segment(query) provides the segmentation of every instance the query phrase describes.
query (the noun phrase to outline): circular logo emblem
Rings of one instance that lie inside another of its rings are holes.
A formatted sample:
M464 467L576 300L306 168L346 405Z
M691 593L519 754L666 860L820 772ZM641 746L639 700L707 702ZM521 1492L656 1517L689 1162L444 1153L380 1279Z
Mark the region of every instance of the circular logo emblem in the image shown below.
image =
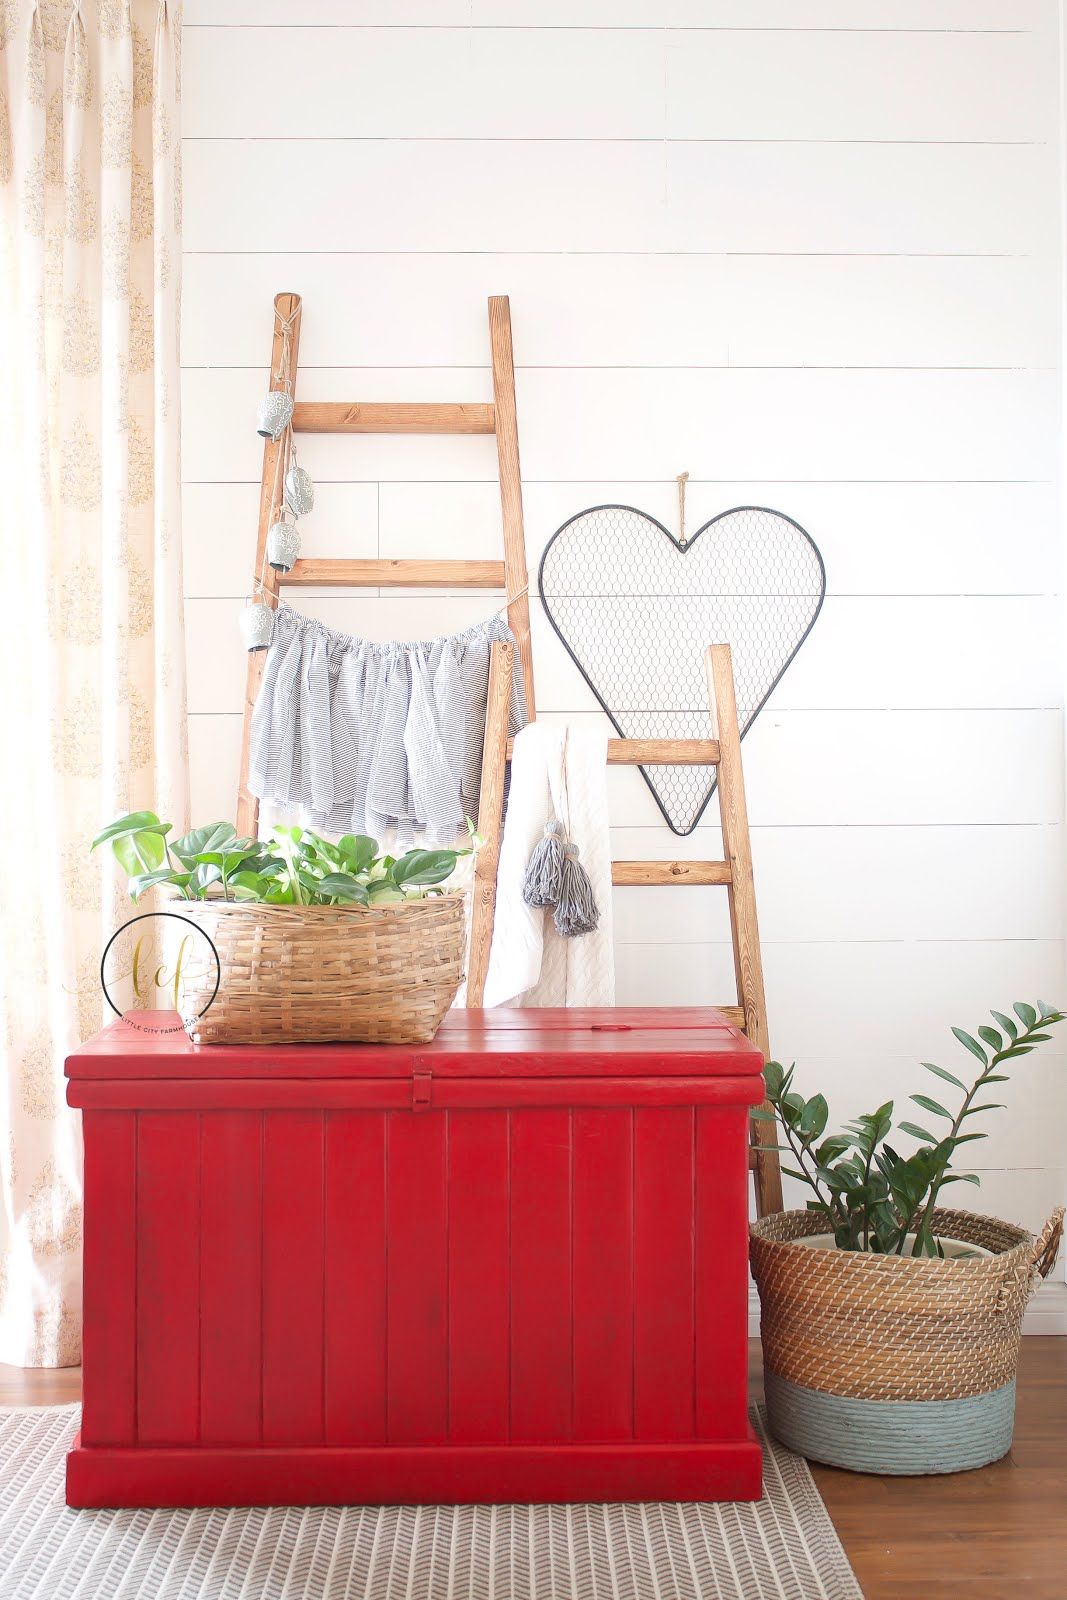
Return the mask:
M120 926L109 939L102 956L100 970L101 988L111 1009L129 1025L151 1033L186 1032L206 1013L216 997L221 979L221 965L216 947L207 932L191 919L174 911L141 913Z

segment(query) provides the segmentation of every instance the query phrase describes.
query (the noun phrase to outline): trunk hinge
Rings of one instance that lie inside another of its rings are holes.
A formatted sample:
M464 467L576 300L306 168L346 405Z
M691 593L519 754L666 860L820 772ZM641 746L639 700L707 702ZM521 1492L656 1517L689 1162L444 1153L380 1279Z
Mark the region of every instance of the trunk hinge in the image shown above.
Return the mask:
M417 1068L413 1070L412 1083L412 1110L417 1111L429 1109L431 1102L431 1090L432 1074L429 1068Z

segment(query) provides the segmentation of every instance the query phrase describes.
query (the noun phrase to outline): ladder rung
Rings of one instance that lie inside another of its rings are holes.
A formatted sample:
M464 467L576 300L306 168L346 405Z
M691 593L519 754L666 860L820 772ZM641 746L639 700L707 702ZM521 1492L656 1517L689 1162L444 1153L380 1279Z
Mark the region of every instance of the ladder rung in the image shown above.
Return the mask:
M662 765L718 765L720 760L720 746L718 740L674 739L632 739L610 738L608 742L607 764L615 766ZM507 748L507 759L512 759L513 741L509 740Z
M720 759L720 749L718 740L674 739L608 739L608 765L717 765Z
M309 433L368 434L491 434L495 432L495 406L490 403L373 402L369 403L297 401L292 420L293 431Z
M732 881L732 871L727 861L641 860L621 860L612 862L612 881L615 886L714 885L729 885Z
M738 1006L716 1006L712 1009L717 1010L727 1022L743 1030L744 1026L744 1013L742 1008Z
M281 576L281 583L300 586L345 587L403 587L505 589L505 568L503 562L485 561L398 559L311 559L298 560L289 573Z

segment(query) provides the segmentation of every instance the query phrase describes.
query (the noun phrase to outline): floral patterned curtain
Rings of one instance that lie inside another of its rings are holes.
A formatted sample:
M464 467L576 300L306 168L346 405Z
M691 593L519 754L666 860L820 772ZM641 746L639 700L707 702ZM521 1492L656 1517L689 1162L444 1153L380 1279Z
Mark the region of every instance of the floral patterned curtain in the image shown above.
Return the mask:
M187 817L187 761L179 515L180 7L169 0L0 0L0 480L2 499L0 724L4 731L0 799L0 1360L26 1365L67 1365L80 1360L80 1128L64 1100L63 1057L106 1019L98 974L104 942L131 910L107 853L87 854L94 831L124 810L155 808L181 828Z

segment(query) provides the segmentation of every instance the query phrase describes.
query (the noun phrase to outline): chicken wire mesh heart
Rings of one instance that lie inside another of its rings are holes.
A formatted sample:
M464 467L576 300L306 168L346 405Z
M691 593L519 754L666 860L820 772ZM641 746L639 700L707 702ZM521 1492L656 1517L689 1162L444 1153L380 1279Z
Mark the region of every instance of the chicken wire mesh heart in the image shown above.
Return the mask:
M815 542L791 517L764 507L739 507L714 516L685 540L678 540L656 519L628 505L603 505L579 513L556 530L545 549L538 572L541 597L548 619L620 736L628 738L707 738L712 736L703 656L709 643L728 642L732 648L740 729L743 738L814 625L825 595L825 567ZM714 791L717 771L711 767L664 766L640 770L668 825L678 835L687 835L696 827Z

